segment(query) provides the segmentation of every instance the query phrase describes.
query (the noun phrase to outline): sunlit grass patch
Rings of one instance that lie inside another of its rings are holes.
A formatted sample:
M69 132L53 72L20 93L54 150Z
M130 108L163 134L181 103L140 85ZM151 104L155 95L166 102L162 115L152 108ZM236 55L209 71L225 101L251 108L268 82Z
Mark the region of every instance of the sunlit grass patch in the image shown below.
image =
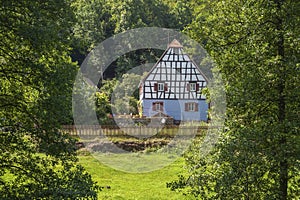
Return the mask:
M122 171L117 170L103 164L97 159L92 156L79 156L80 162L92 176L94 180L98 182L104 189L98 193L99 199L124 199L128 200L139 199L148 199L146 200L157 199L161 200L168 199L191 199L179 193L170 191L166 186L166 183L176 179L178 175L185 172L184 165L184 158L179 158L175 160L175 161L164 167L158 170L145 173L129 173ZM135 168L144 167L143 164L139 164ZM158 160L164 161L165 158L161 158L157 157L157 161ZM134 159L134 156L127 158L130 162L130 158ZM135 155L138 157L138 154ZM116 159L117 162L117 156Z

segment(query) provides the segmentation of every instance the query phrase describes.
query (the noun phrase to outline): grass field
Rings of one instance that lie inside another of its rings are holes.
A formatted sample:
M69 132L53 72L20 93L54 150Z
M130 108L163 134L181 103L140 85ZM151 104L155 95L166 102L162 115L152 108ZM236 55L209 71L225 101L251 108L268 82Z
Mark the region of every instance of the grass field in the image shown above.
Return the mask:
M129 152L129 154L115 154L97 153L97 150L92 150L93 154L88 153L84 154L85 150L82 152L79 151L79 156L80 164L84 166L87 171L92 175L93 180L103 187L103 190L98 193L99 199L123 200L176 200L195 199L190 196L186 196L179 192L175 192L166 187L167 183L178 179L178 175L182 175L186 173L184 166L184 157L178 157L179 153L177 151L185 148L189 139L180 138L174 149L173 148L163 151L162 143L169 143L177 129L176 128L163 130L169 132L164 133L163 137L155 137L145 140L139 140L120 136L109 138L115 143L130 142L138 145L140 141L145 145L145 141L151 145L144 150ZM89 142L103 144L98 140L85 141L81 137L81 141L87 142L87 149L89 149ZM157 143L161 145L157 147L152 145ZM152 150L158 150L154 154Z
M161 169L154 171L146 173L129 173L116 170L103 164L97 159L90 155L82 156L79 156L80 162L92 176L92 177L99 185L104 187L102 191L100 191L98 195L99 199L128 200L137 200L141 199L145 200L149 200L192 199L177 192L173 192L166 188L166 183L177 179L177 175L184 173L184 162L183 158L179 158L169 165L168 165Z

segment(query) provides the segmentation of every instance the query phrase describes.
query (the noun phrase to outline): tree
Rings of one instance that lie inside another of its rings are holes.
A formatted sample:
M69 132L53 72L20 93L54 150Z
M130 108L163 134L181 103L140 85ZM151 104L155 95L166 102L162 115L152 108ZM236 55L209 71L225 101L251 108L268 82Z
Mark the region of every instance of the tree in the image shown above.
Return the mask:
M184 30L185 27L190 24L193 20L193 14L194 2L189 0L180 0L176 1L168 0L164 0L165 4L168 5L168 6L170 10L170 14L174 16L176 20L174 22L173 28L180 30Z
M134 28L151 27L174 28L172 29L182 30L184 26L191 21L191 10L186 0L181 0L176 3L167 1L147 0L125 0L127 1L111 0L107 1L101 0L86 1L80 0L75 0L72 4L76 17L77 21L73 26L74 38L72 46L74 47L72 54L73 60L81 64L83 60L92 49L96 48L99 43L115 34L121 33ZM104 72L104 76L111 78L116 77L120 78L125 73L132 68L148 62L154 62L158 59L162 52L160 50L150 49L143 49L132 52L129 52L121 57L110 65L108 69ZM170 34L170 42L176 36ZM143 39L141 39L140 43L144 43Z
M113 111L117 114L124 114L122 113L130 114L128 113L134 114L138 114L138 109L139 93L138 86L142 78L142 75L137 74L133 73L128 73L130 74L123 74L122 79L116 87L112 95L112 98L114 105Z
M227 118L224 130L216 147L209 156L203 157L197 153L201 145L197 144L187 158L187 162L190 169L190 176L168 184L172 189L189 187L189 192L204 199L297 199L299 195L299 157L300 153L299 118L300 95L299 84L299 50L300 44L298 39L300 31L298 24L300 7L299 2L287 0L257 1L226 0L224 1L207 1L196 9L196 20L190 26L191 35L197 36L198 41L205 42L207 47L223 76L226 92L227 109L226 114Z
M131 0L129 1L112 1L115 3L110 3L112 10L112 19L115 24L115 34L123 32L132 29L136 28L149 27L157 27L178 29L182 28L182 23L179 22L180 18L175 14L175 8L172 7L164 1L150 0ZM127 53L127 54L120 57L116 63L115 71L116 77L121 77L125 73L131 69L142 64L149 63L155 63L162 53L162 50L152 49L141 49L136 51ZM174 35L170 35L170 40L173 40ZM145 41L141 38L140 44Z
M72 30L74 34L74 38L72 43L73 49L72 55L73 59L77 61L81 64L86 55L102 41L107 38L112 36L114 33L115 26L112 20L112 14L109 5L107 1L101 0L86 1L84 0L73 0L71 6L74 11L76 19L75 23L72 26Z
M114 124L112 117L112 111L111 98L114 91L116 87L119 83L116 79L111 79L113 80L104 80L100 89L100 91L96 92L95 96L96 110L97 117L101 125L110 125Z
M97 187L89 175L81 166L76 163L75 139L60 131L60 124L70 123L72 86L77 68L68 55L70 48L70 32L74 17L69 5L68 1L11 1L1 0L0 25L1 29L0 66L0 147L0 199L69 199L88 198L95 199L97 195Z

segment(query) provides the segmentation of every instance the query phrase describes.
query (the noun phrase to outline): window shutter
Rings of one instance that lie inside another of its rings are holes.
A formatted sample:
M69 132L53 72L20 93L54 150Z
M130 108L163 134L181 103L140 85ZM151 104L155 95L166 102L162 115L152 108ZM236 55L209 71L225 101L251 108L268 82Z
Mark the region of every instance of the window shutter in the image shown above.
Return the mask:
M200 84L196 83L196 92L199 92L199 85Z
M190 86L188 82L187 84L187 89L186 87L187 91L190 91Z
M199 109L198 108L198 103L195 103L195 110L197 113Z
M188 103L185 103L185 111L188 111Z
M157 91L158 89L158 83L154 83L154 91Z
M155 103L152 103L152 110L155 111L156 111L156 107Z
M166 82L164 85L164 91L168 91L168 84Z
M160 104L160 111L163 111L163 102L158 103Z

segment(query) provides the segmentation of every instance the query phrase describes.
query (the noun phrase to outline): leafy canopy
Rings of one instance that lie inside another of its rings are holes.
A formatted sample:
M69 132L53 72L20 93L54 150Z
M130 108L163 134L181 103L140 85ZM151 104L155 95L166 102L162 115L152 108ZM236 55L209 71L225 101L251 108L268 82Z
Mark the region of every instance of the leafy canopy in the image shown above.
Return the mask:
M77 70L68 55L70 48L70 32L74 17L67 1L11 1L1 0L0 17L0 39L1 43L0 54L0 163L0 199L61 199L96 198L97 187L82 167L76 164L75 140L59 130L60 124L70 123L72 82Z
M188 178L182 177L178 180L168 185L173 189L183 189L203 199L297 199L299 195L299 157L300 153L299 116L300 99L299 80L299 51L300 47L299 38L299 16L300 6L299 2L287 0L262 1L223 0L225 1L204 1L195 8L195 16L196 20L191 23L188 30L191 35L205 44L222 74L226 92L227 107L225 128L220 134L221 139L209 156L204 157L198 154L201 142L195 145L191 152L186 157L190 173Z

